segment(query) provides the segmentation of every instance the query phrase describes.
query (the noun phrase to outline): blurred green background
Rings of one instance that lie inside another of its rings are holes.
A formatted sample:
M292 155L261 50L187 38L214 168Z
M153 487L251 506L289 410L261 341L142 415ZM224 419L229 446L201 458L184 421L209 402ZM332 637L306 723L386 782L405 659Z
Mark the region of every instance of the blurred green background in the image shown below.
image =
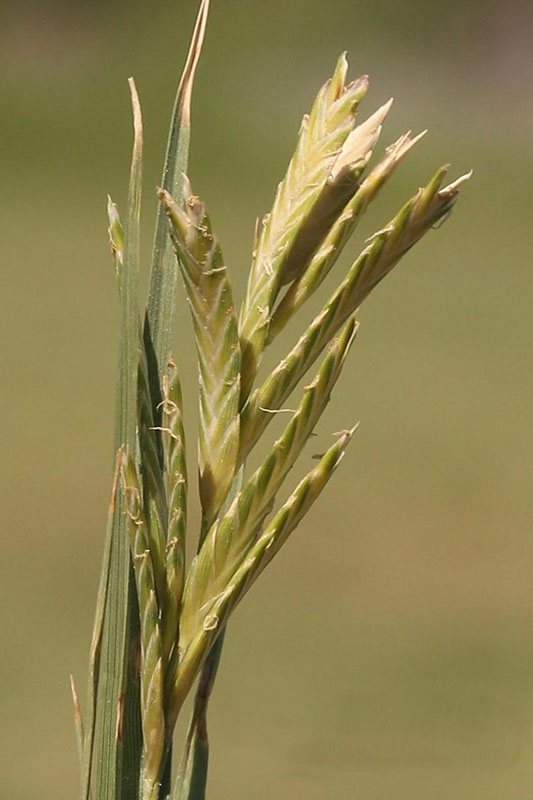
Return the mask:
M531 479L531 242L533 10L530 3L469 0L434 3L417 0L214 0L193 106L192 181L208 202L238 290L248 269L254 219L268 208L293 146L300 119L342 49L348 51L352 75L369 72L372 85L361 113L367 115L392 94L396 100L383 134L382 147L407 129L430 129L369 214L349 254L443 163L452 162L452 178L473 167L475 173L450 221L419 245L361 309L362 328L346 371L303 467L332 431L362 421L347 458L315 510L239 611L232 623L211 715L213 754L209 799L468 800L524 800L533 796L533 563ZM2 326L2 484L5 533L1 561L1 794L14 800L66 800L77 796L77 763L68 680L72 671L83 695L111 469L117 315L115 283L106 237L105 193L123 205L132 139L126 78L134 73L143 104L146 137L145 254L148 259L157 185L173 94L195 13L196 0L3 4L0 34ZM186 385L188 418L193 426L195 379L189 318L181 300L178 351ZM287 333L285 349L304 324L302 317Z

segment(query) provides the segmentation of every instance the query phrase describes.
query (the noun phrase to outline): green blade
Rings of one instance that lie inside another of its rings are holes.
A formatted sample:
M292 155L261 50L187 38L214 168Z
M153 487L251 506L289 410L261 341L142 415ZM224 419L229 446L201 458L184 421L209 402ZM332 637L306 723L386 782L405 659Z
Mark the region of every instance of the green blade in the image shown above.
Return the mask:
M105 556L98 599L90 666L88 724L84 745L81 800L130 800L137 792L140 757L140 741L138 701L138 685L132 665L138 613L136 609L135 589L132 581L130 553L122 498L117 497L115 476ZM124 245L124 259L120 277L120 313L119 356L115 440L117 451L124 446L135 450L136 441L138 338L138 298L139 225L142 176L142 118L134 82L130 78L134 123L134 141L128 197L128 211Z
M160 402L161 379L165 371L172 341L177 275L177 268L168 235L168 223L164 210L158 206L147 308L144 327L144 337L154 409ZM161 186L175 197L182 197L183 173L187 172L189 151L191 97L195 74L203 43L209 9L209 0L202 0L198 14L186 62L177 91L170 128Z

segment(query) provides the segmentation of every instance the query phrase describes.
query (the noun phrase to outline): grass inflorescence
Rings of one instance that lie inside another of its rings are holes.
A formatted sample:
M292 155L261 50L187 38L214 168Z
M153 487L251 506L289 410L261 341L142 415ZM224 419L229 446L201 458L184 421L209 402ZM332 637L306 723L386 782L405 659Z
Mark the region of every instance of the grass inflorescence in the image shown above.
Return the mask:
M207 704L213 688L227 623L238 604L310 509L341 462L355 429L353 420L294 489L286 489L288 476L321 418L359 328L355 313L362 302L414 244L450 213L466 175L444 186L446 167L439 170L363 248L321 310L262 383L257 372L265 351L323 282L355 232L362 215L421 136L403 135L371 166L391 100L359 124L358 109L369 87L366 75L347 84L347 59L341 54L331 78L320 89L309 115L304 116L293 157L256 235L246 291L240 309L235 304L228 267L205 204L193 194L187 173L193 81L205 33L209 1L202 2L173 112L158 206L148 299L143 309L138 297L140 208L143 136L141 110L134 82L130 80L134 121L134 142L129 191L124 227L114 201L108 200L109 234L119 287L120 339L115 442L117 455L89 671L88 704L83 721L74 684L76 726L81 763L81 800L200 800L205 797L208 755ZM202 518L196 553L186 562L188 474L179 366L171 354L176 290L180 275L191 311L199 374L199 496ZM285 428L254 472L246 470L247 458L277 412L320 357L315 376L304 386ZM185 701L196 685L193 713L173 788L170 779L174 728Z

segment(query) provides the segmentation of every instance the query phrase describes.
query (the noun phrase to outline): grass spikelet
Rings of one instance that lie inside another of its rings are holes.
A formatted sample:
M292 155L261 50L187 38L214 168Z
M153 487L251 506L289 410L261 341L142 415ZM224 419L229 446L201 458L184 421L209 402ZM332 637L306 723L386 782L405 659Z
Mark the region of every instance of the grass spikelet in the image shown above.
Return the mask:
M159 618L159 605L157 596L155 574L146 521L143 511L142 493L139 476L132 458L125 452L122 460L121 478L129 529L133 564L139 605L141 641L141 661L140 672L143 754L141 785L143 800L156 799L165 738L165 725L163 705L164 680L162 658L162 643Z
M406 155L425 133L425 131L412 139L409 134L404 135L388 148L385 157L376 165L362 182L353 197L347 204L303 275L291 285L273 312L269 328L269 343L283 330L286 324L303 304L320 286L338 259L345 245L353 234L362 216L370 203L377 195L379 191L393 173L396 167Z
M109 225L108 230L109 241L115 265L117 281L120 290L122 278L122 272L124 256L124 233L119 214L118 207L113 201L112 198L108 195L107 209Z
M228 494L235 474L239 435L240 357L237 320L230 284L220 247L212 232L211 223L204 204L190 192L190 187L187 180L184 189L184 207L183 211L165 191L160 191L160 198L170 221L172 238L179 260L192 314L197 348L200 378L200 421L199 466L200 494L206 529L210 526Z
M172 648L178 637L178 625L185 571L185 546L187 519L187 473L185 439L182 414L182 395L178 372L175 362L171 358L168 363L167 372L163 379L162 422L161 434L164 454L164 471L165 489L168 500L168 517L166 553L166 588L163 600L162 616L163 650L164 662L167 662Z
M70 674L70 682L74 713L74 719L78 752L79 759L81 765L83 760L84 746L84 729L79 697L75 684L74 677Z
M284 179L279 185L271 212L265 217L252 264L247 290L240 316L240 332L243 357L242 374L242 402L246 399L254 379L265 343L271 310L279 289L288 276L294 273L298 259L291 254L293 245L302 248L297 236L304 226L309 231L313 229L313 211L318 212L315 206L323 191L345 143L355 124L355 112L366 91L368 83L366 75L345 87L347 64L344 54L339 60L333 78L322 87L309 114L303 120L296 149ZM320 217L328 216L325 209L320 207Z
M284 257L280 271L280 284L284 285L294 281L306 273L310 260L319 247L348 202L357 190L360 178L372 154L373 148L381 132L382 124L393 102L389 101L363 123L355 128L347 138L331 169L330 173L321 191L308 215L303 218L293 242Z

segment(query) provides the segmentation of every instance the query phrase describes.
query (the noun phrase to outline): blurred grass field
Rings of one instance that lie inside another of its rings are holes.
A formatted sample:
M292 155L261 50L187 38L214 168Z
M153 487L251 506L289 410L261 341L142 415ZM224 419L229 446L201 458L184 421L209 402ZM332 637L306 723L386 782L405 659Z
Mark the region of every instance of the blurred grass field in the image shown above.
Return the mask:
M450 221L414 249L360 311L361 331L317 441L359 419L362 423L347 458L316 509L237 614L231 629L213 705L210 800L335 797L339 800L525 800L533 795L533 559L531 485L532 422L531 239L533 12L529 3L474 0L444 4L386 0L269 0L215 0L193 105L192 185L208 202L233 278L240 290L248 268L254 219L267 210L289 157L301 116L342 50L347 49L353 76L368 71L372 84L360 114L367 115L392 94L396 100L383 134L382 147L408 128L431 130L400 169L358 237L359 245L442 163L452 162L451 177L475 168ZM0 83L2 176L0 198L3 308L2 475L4 522L1 622L4 640L0 660L3 794L14 800L66 800L77 796L77 763L68 680L71 671L83 693L111 470L117 313L114 276L106 236L105 193L123 205L132 137L126 78L134 73L143 104L146 141L144 243L147 260L170 107L195 12L196 0L67 4L51 1L1 9ZM177 352L186 382L186 410L193 426L195 379L189 319L183 302ZM294 338L304 323L289 327Z

